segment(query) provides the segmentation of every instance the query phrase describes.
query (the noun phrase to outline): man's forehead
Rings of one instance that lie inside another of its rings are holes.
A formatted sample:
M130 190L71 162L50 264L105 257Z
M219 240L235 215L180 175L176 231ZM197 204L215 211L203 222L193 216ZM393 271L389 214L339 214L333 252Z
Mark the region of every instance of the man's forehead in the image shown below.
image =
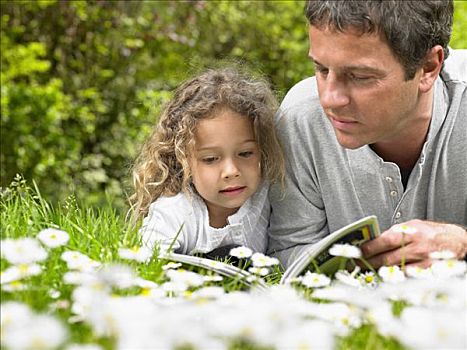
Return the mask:
M364 34L353 31L342 32L334 30L331 31L310 26L309 33L310 45L308 54L311 60L317 64L326 65L330 64L326 61L332 61L338 59L345 62L349 69L355 70L370 69L377 69L381 64L381 60L385 60L388 58L394 59L394 56L387 42L378 33Z

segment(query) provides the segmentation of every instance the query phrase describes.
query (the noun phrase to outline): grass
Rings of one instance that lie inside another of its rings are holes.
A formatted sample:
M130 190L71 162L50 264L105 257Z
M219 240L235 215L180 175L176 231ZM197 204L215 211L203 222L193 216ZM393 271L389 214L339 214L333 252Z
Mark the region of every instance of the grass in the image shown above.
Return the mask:
M63 282L63 276L67 271L67 267L60 257L64 250L75 250L85 254L97 261L104 263L123 263L132 267L140 277L161 284L165 278L162 266L165 262L154 257L146 264L121 259L118 255L118 247L130 247L140 244L137 229L129 226L124 217L116 213L110 204L104 208L82 208L73 197L68 198L65 202L54 207L41 196L39 189L29 187L23 179L17 178L10 187L1 192L0 203L1 239L29 237L34 237L43 229L53 227L69 232L70 239L66 246L49 250L49 256L43 263L43 272L37 276L30 277L21 282L27 287L23 291L6 292L2 289L1 299L3 303L14 300L25 303L36 311L56 315L69 329L69 343L91 343L98 344L104 349L113 349L116 345L113 337L96 335L92 327L86 322L68 323L73 314L70 307L57 308L57 293L60 300L70 301L75 286ZM395 340L381 336L373 325L365 324L347 336L337 338L336 349L403 349L402 345ZM267 346L253 344L247 340L233 339L228 348L237 350L244 349L258 350L271 348ZM242 284L234 280L224 280L220 284L228 293L243 288ZM131 288L124 291L114 291L120 295L137 295L142 293L141 288ZM282 275L276 268L267 281L271 284L277 283ZM5 270L10 264L2 257L1 262L1 271ZM311 300L310 290L304 290L301 297ZM197 268L185 266L189 270L200 272ZM396 311L400 314L401 305L396 305Z

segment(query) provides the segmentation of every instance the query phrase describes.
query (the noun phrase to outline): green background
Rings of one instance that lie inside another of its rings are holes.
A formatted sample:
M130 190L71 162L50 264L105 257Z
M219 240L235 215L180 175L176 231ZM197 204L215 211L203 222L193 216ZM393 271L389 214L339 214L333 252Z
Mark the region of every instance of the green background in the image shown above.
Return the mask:
M184 79L198 70L222 60L244 63L255 71L268 77L280 98L296 82L314 73L307 57L308 46L306 20L303 14L303 1L83 1L1 1L1 188L8 186L18 172L29 181L35 180L44 197L53 202L74 194L87 205L100 205L110 200L116 208L125 209L127 196L131 193L131 164L156 121L159 108L170 96L170 92ZM467 48L467 2L455 1L455 25L450 46L456 48Z

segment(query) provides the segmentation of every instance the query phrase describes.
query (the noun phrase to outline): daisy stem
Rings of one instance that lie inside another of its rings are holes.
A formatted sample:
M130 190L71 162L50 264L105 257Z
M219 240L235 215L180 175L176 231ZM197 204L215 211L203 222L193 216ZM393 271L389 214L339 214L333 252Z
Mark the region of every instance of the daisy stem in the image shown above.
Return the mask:
M401 249L401 270L405 271L405 232L402 232Z
M318 265L315 260L316 259L311 259L311 263L313 266L316 272L317 273L321 273L320 269Z
M345 269L347 260L345 257L341 256L339 258L340 262L339 266L339 270L341 270Z

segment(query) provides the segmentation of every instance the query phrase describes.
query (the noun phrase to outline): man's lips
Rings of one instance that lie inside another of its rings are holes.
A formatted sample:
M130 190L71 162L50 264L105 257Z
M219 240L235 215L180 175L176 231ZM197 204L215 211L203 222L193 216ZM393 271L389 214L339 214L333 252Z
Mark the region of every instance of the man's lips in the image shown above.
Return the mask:
M338 129L344 129L344 130L355 127L358 123L357 121L351 120L347 120L339 118L336 118L332 116L329 116L329 118L333 126Z
M220 193L225 194L237 194L242 192L246 187L247 186L236 186L234 187L229 187L219 191Z

